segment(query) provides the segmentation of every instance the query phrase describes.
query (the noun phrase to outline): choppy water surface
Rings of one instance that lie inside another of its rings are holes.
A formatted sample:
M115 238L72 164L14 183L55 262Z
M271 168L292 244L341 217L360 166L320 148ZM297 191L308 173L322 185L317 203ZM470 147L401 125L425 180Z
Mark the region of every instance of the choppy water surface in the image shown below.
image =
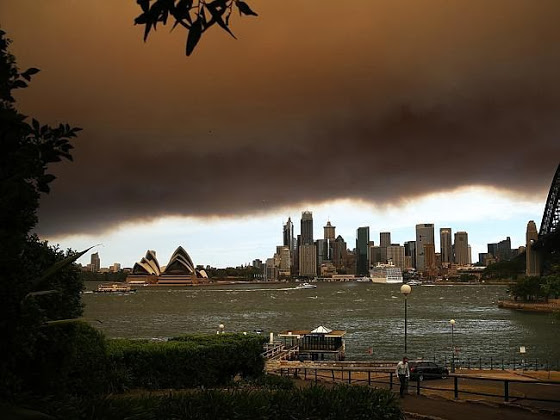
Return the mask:
M347 358L357 360L398 358L402 356L404 345L404 301L397 285L377 285L365 283L318 283L317 289L295 289L293 285L262 284L224 285L198 287L142 287L135 295L114 295L83 294L86 319L102 321L93 323L110 337L146 338L166 337L189 332L214 333L222 322L227 331L250 331L261 329L266 334L291 329L311 329L323 324L329 328L346 330ZM408 354L413 357L442 358L451 352L451 334L450 319L456 319L454 341L462 357L508 358L519 357L519 346L525 346L529 358L548 359L555 362L560 359L560 317L556 314L529 313L497 308L497 300L506 297L506 288L502 286L415 286L408 300Z

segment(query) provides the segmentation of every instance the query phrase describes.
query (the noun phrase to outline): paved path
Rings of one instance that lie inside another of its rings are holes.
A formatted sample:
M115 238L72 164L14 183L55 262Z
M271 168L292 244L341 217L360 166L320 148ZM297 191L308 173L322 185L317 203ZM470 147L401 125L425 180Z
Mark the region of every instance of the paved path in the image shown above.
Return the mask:
M452 420L483 420L487 419L498 420L537 420L550 419L554 418L553 416L529 411L524 409L513 407L508 407L502 404L498 405L491 405L486 403L482 403L462 401L453 401L439 398L411 395L407 395L402 400L402 406L406 419L431 419L435 420L439 419Z

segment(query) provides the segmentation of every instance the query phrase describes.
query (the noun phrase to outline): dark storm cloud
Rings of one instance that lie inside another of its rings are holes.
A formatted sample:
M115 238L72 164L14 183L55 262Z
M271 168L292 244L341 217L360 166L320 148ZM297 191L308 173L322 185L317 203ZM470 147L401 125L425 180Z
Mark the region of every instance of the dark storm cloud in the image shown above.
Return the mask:
M19 50L28 62L46 67L50 72L21 99L27 113L48 120L71 121L85 129L77 143L75 163L59 165L52 193L42 201L39 232L50 235L105 231L123 223L169 215L224 216L254 213L293 204L353 198L383 205L464 186L485 185L524 195L545 194L560 157L560 25L559 1L411 1L393 2L357 0L340 7L314 1L298 2L298 14L273 2L253 2L261 17L251 22L236 22L237 42L209 33L191 59L182 57L183 40L162 34L142 46L137 29L128 25L135 12L134 3L110 7L112 13L96 10L105 24L102 34L90 20L90 7L82 3L73 10L72 22L65 20L56 28L79 24L81 31L52 35L56 30L41 32L41 23L64 19L49 9L36 11L37 16L8 9L28 30L12 34L17 43L30 46ZM50 60L63 42L68 60ZM41 38L40 50L31 46ZM90 31L98 37L93 43Z

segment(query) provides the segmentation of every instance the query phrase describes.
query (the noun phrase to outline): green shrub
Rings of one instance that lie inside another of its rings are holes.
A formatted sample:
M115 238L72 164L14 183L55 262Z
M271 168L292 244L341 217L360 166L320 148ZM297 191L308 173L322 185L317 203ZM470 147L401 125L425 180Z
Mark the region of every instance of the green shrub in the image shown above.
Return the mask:
M72 322L50 325L43 327L37 337L35 354L27 362L25 366L20 366L21 375L25 384L24 389L40 395L57 394L70 394L85 395L105 392L106 382L106 350L104 336L97 330L83 321Z
M236 334L222 334L220 335L188 335L174 338L166 342L157 342L141 340L109 340L107 346L111 369L114 379L111 385L113 389L139 388L154 389L181 388L191 388L201 386L215 386L227 384L234 376L257 377L263 374L264 360L261 355L263 338L259 336Z
M44 411L61 418L90 419L101 419L105 420L131 418L137 420L160 419L206 419L210 420L233 419L321 419L368 419L401 420L403 416L398 400L390 391L358 386L340 385L330 389L316 386L309 388L278 391L264 390L194 390L190 392L175 392L164 396L148 395L129 397L108 397L97 399L79 400L42 407Z

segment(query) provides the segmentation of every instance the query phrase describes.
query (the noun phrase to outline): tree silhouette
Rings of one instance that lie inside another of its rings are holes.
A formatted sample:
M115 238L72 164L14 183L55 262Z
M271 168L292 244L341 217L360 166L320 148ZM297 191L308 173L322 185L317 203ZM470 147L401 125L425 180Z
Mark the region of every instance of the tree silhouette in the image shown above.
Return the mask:
M136 0L143 12L135 20L135 24L144 26L144 41L146 41L152 29L156 30L158 24L167 25L169 18L173 20L173 30L179 25L187 30L186 49L186 55L190 56L199 42L203 34L212 26L217 25L234 38L236 38L230 28L230 20L235 6L240 15L253 16L258 16L246 2L238 0L215 0L211 1L201 0Z

